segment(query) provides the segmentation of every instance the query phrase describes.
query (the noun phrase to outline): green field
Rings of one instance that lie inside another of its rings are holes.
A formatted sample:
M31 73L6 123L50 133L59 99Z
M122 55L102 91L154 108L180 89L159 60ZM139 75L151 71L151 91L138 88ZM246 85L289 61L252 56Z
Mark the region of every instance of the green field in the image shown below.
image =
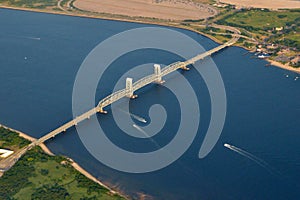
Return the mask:
M34 8L38 8L40 9L48 7L52 7L57 5L57 0L0 0L0 4L2 4L10 6L19 7Z
M300 10L288 11L290 10L276 11L263 10L257 9L253 9L255 10L248 10L240 11L230 15L225 16L224 18L218 21L219 23L245 28L249 30L269 30L274 28L275 27L281 27L295 23L295 22L300 20Z
M108 190L90 180L75 170L66 159L62 157L45 155L39 147L36 147L25 154L25 156L20 159L15 166L5 173L0 179L0 199L6 200L13 199L28 200L32 199L41 200L41 199L48 200L73 199L71 200L98 199L109 200L124 199L118 196L110 194Z
M124 198L110 193L109 190L90 180L74 169L66 158L58 156L50 156L44 153L39 147L36 147L29 151L8 171L0 178L0 200L60 200L66 199L71 200L120 200Z
M8 130L2 127L0 127L0 148L15 150L19 149L29 144L30 142L20 137L19 137L18 133Z
M269 43L281 44L290 47L294 47L300 50L300 32L299 28L300 24L300 10L287 10L273 11L257 9L253 9L249 10L242 10L231 13L218 20L216 23L241 28L251 32L257 39L263 40ZM284 29L280 31L275 29L283 27Z

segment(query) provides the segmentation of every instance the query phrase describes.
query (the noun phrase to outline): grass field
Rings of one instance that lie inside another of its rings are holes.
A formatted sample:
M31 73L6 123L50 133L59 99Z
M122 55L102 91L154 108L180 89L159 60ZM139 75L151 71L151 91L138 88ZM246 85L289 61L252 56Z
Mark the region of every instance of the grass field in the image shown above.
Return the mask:
M64 199L71 200L120 200L124 198L117 195L111 194L109 190L92 181L74 169L66 158L59 156L49 156L42 151L40 147L36 147L29 151L8 171L0 178L0 199L3 200L60 200ZM16 133L10 131L10 136L3 134L4 130L1 128L0 136L2 142L6 142L6 148L9 143L17 147L25 141L21 138L17 139Z
M44 154L39 147L35 147L22 157L13 168L6 172L0 179L0 199L8 199L31 200L31 199L58 200L62 199L79 200L89 199L112 200L123 199L122 197L112 194L105 188L90 180L75 170L65 158L57 156L51 156Z
M16 133L12 131L6 129L2 127L0 127L0 148L8 149L16 151L17 150L31 143L23 138L19 137L18 133Z
M264 40L270 43L275 43L283 45L290 47L294 47L300 50L300 38L299 34L300 16L300 9L296 10L287 10L273 11L258 9L252 9L250 10L243 10L233 13L231 13L218 20L217 23L220 24L232 26L242 28L253 33L253 35L262 41ZM276 28L281 28L281 27L285 29L277 32Z
M250 29L260 29L262 30L271 29L275 27L282 27L288 24L295 22L297 18L300 18L300 12L282 11L273 11L254 9L256 10L247 10L240 12L235 13L227 16L222 20L221 21L226 24L240 27L244 27Z
M43 9L43 8L56 6L57 4L57 0L0 0L0 4L10 6L18 7L33 8Z

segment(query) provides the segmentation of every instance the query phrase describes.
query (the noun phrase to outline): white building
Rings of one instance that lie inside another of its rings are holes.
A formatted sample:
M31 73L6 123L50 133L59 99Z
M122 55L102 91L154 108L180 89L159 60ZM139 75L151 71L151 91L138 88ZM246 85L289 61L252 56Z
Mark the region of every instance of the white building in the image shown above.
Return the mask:
M1 158L5 158L9 156L14 153L14 151L2 149L0 149L0 156Z

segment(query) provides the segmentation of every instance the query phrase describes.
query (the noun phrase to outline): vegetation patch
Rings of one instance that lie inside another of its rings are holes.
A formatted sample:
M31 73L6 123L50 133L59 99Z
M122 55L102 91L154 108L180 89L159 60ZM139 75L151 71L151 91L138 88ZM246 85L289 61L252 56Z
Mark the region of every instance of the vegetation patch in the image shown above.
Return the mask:
M19 149L29 144L30 142L27 140L23 138L19 137L18 133L11 131L2 127L0 127L0 148L15 150Z
M0 0L0 3L3 4L4 4L17 7L36 8L41 9L48 7L56 6L57 2L57 0Z
M0 178L0 199L7 200L15 199L16 200L50 200L71 199L69 200L98 199L112 200L123 199L121 196L111 194L107 189L92 181L74 169L66 158L59 156L49 156L42 151L40 147L36 147L29 151L8 171Z
M219 25L220 24L224 24L232 26L244 28L250 31L267 30L272 30L277 27L284 27L284 26L293 24L295 21L300 20L300 10L296 10L288 11L290 10L274 11L270 11L266 9L265 10L259 9L253 9L251 10L241 10L232 14L226 16L222 19L218 20Z

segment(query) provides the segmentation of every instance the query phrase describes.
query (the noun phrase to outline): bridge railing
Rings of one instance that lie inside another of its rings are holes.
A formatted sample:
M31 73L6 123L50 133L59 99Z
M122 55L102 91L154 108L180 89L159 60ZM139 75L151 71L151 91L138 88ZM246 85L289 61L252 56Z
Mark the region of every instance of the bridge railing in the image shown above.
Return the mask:
M109 95L103 99L98 103L98 107L102 107L101 108L105 107L122 98L126 96L126 89L121 89L123 90L119 90Z
M164 76L165 76L170 73L177 70L178 69L184 66L185 65L184 62L182 62L178 61L178 62L173 63L165 67L161 70L161 75Z
M178 69L194 63L199 60L204 58L222 49L235 43L234 39L230 40L232 41L226 42L226 43L208 51L198 55L184 62L180 62L180 61L173 63L161 69L161 77L165 76L170 73L177 70ZM97 106L102 108L107 106L113 103L126 96L126 89L122 89L115 92L102 99ZM157 78L155 74L152 74L145 77L144 77L133 83L133 91L135 91L155 81Z
M140 79L137 81L133 83L133 91L135 91L155 81L156 79L156 78L155 74L150 74L152 75L149 75Z

